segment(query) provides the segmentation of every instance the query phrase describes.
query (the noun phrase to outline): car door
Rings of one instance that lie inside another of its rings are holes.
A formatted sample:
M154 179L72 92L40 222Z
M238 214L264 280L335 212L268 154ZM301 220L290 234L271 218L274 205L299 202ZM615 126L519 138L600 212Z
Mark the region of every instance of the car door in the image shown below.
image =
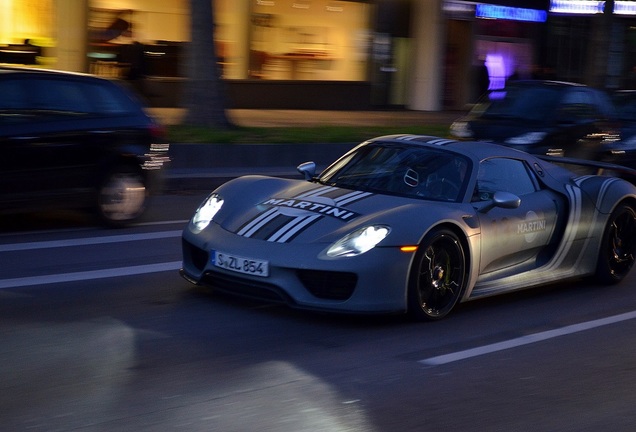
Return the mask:
M93 186L90 180L93 176L99 156L94 134L92 130L97 117L84 89L85 84L82 80L64 79L57 77L40 78L32 82L33 98L44 114L41 119L42 136L37 145L39 148L34 150L46 155L47 159L46 169L39 174L46 177L59 194L76 194L86 192Z
M4 134L3 145L7 158L3 179L0 183L5 200L18 206L59 201L74 200L88 203L94 184L95 173L99 159L99 144L111 131L103 130L103 136L99 135L100 128L95 128L96 116L88 99L81 80L40 74L3 81L4 86L12 82L23 94L23 105L11 123L1 127L0 132Z
M0 200L4 208L13 208L20 205L29 200L37 199L37 193L44 188L53 187L55 180L41 174L48 168L48 156L39 150L47 145L39 124L43 114L34 109L30 97L29 81L13 74L10 76L2 76L0 82L0 140L0 146L2 153L0 160Z
M481 247L479 271L481 275L489 273L508 270L517 272L536 267L542 263L542 254L552 242L558 215L557 210L558 206L553 192L542 188L534 175L523 160L504 158L489 158L480 162L476 189L473 203L476 207L481 229ZM520 198L520 204L517 208L488 207L495 192L508 192Z

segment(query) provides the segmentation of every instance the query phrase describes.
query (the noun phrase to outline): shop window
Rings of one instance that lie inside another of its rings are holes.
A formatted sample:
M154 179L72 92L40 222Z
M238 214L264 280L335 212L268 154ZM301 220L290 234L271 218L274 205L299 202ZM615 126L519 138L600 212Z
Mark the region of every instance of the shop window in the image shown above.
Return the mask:
M216 54L223 78L234 80L252 79L259 80L316 80L367 81L371 34L372 6L367 1L325 0L214 0L214 33ZM190 37L188 7L176 6L174 2L145 2L153 8L133 9L122 9L122 2L111 0L89 0L88 24L89 48L89 72L100 75L133 79L138 76L181 78L185 72L185 46ZM134 43L142 44L143 54L140 58Z
M249 23L249 38L247 46L248 52L245 73L242 77L241 70L232 67L231 61L226 65L228 73L223 74L229 78L240 78L274 80L328 80L361 81L366 79L371 14L369 5L364 2L323 0L292 0L258 1L254 0L251 4ZM232 41L220 36L220 44L229 43L228 52L239 53Z
M53 36L55 32L54 27L54 0L4 0L0 13L0 63L24 65L41 65L48 66L54 63L53 50L55 43Z

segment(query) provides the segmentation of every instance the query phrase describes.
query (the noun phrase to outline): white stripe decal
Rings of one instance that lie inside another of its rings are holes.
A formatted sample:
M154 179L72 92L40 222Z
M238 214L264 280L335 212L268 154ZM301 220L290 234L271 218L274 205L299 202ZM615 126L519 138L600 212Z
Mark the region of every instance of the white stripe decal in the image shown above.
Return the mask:
M427 143L439 146L440 146L448 144L454 142L453 140L441 139L437 140L432 140Z
M269 236L266 240L272 242L284 242L289 240L303 229L315 221L321 218L322 214L313 214L311 215L303 214L288 221L274 233ZM237 235L243 236L248 238L253 236L262 229L281 215L277 208L273 207L258 216L238 231ZM355 191L351 191L333 199L338 207L357 201L371 195L371 192ZM345 191L339 188L331 186L323 186L295 196L293 200L307 199L320 197L335 191ZM350 211L349 216L356 214Z
M271 208L263 213L253 220L236 234L248 237L254 234L259 229L267 223L279 215L279 214L276 208Z
M324 186L319 188L308 191L295 197L293 197L298 199L303 198L319 196L323 195L337 189L336 187L330 186Z
M268 237L266 241L272 241L272 242L276 241L288 231L293 229L300 224L305 220L310 218L314 219L320 216L314 215L309 216L307 215L296 217L283 226L277 231Z
M340 206L346 205L352 202L360 200L368 196L372 195L372 193L370 192L362 192L358 191L349 195L352 195L350 196L346 195L342 197L335 199L335 202Z
M280 215L280 214L276 208L271 208L258 216L237 232L237 235L246 237L250 237L260 230L267 224ZM304 198L322 195L338 188L331 186L321 186L323 187L316 188L299 195L295 198Z
M316 215L309 217L302 221L298 224L292 229L291 229L276 241L280 243L283 243L287 241L304 228L313 222L321 217L320 215ZM275 240L270 240L273 241Z
M563 239L554 259L548 268L551 269L559 268L561 264L564 260L572 247L573 241L576 237L581 217L581 209L582 203L579 188L574 188L570 185L566 185L566 189L570 198L571 208Z

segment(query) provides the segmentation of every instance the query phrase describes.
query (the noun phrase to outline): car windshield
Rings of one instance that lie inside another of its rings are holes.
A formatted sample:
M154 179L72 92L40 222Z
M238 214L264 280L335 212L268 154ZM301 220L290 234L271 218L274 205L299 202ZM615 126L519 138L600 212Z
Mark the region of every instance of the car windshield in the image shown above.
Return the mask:
M420 146L376 142L361 147L343 158L324 171L318 179L321 183L349 189L359 190L431 200L453 202L459 201L462 196L470 167L470 160L460 155L444 150Z
M545 121L553 117L555 110L559 103L562 93L556 88L547 87L509 86L502 90L493 92L486 96L473 110L473 114L486 117L497 118L508 118L521 119L531 121Z

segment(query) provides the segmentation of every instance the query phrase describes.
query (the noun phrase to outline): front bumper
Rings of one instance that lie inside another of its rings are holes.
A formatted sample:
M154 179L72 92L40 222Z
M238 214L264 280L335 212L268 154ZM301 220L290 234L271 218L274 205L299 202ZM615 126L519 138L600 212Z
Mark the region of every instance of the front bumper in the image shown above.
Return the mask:
M183 267L180 274L192 283L210 286L223 291L272 302L283 303L295 308L362 313L384 313L405 312L407 283L412 254L400 252L396 247L377 247L357 257L334 259L319 258L319 254L328 244L313 245L288 243L283 244L240 237L213 224L201 233L195 235L187 227L183 235ZM221 250L228 253L269 261L269 277L252 276L218 268L211 263L210 254L211 250Z

